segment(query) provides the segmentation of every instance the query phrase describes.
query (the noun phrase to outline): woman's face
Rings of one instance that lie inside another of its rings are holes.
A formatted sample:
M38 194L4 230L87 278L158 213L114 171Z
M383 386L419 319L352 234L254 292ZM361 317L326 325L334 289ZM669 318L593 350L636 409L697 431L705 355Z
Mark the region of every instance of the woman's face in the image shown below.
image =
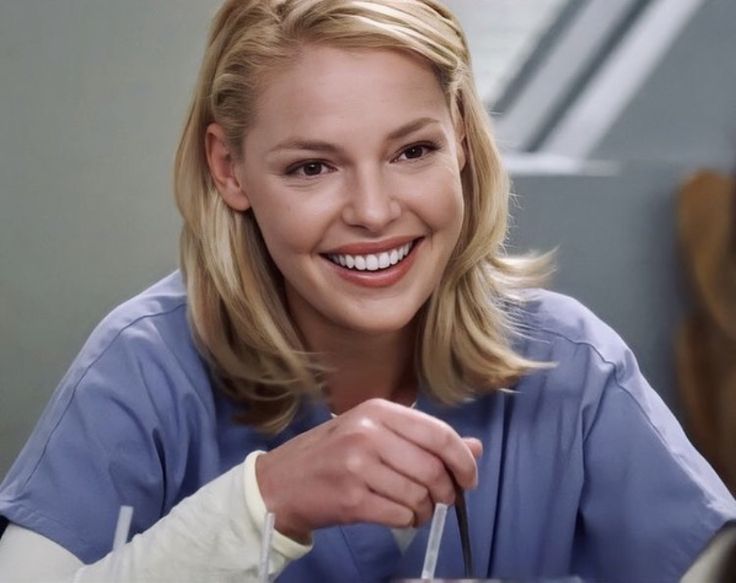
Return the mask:
M382 50L347 50L322 46L307 47L290 68L273 76L258 99L255 118L244 139L242 160L234 168L242 194L241 205L251 207L269 251L284 278L289 309L303 333L310 326L347 329L367 333L397 332L410 322L438 284L461 230L463 203L460 174L465 158L440 86L428 64L401 52Z

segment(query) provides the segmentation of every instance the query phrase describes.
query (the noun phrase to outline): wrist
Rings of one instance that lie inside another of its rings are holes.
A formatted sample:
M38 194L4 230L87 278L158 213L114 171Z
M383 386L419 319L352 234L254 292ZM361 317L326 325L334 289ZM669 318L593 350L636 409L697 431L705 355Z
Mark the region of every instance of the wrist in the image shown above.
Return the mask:
M265 453L255 459L255 477L260 494L266 509L274 514L276 531L300 544L307 545L311 543L311 530L303 524L296 512L292 511L286 499L282 495L285 489L273 475L272 455Z

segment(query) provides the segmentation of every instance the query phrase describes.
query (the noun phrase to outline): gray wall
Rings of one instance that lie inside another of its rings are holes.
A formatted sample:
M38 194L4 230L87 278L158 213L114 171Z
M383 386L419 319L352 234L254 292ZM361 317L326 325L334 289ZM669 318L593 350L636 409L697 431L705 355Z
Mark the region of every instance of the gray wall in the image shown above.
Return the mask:
M647 379L673 410L678 408L677 389L674 368L674 339L682 316L686 293L680 269L675 229L675 192L683 173L683 168L665 164L630 164L609 175L523 175L514 178L515 200L511 230L511 250L556 250L556 271L549 287L578 298L614 328L632 348Z
M170 191L171 160L201 55L208 21L218 1L94 0L2 0L0 6L0 475L4 475L55 385L95 324L110 308L177 266L178 218Z
M702 165L727 170L736 166L736 2L732 0L708 0L693 18L594 153L596 157L624 160L666 162L692 167Z

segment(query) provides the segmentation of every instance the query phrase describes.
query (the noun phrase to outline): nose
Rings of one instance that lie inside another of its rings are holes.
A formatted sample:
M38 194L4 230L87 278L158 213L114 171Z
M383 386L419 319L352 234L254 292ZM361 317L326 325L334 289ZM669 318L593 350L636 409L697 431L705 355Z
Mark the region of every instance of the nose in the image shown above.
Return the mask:
M342 213L343 219L349 225L362 228L371 232L379 232L400 216L401 212L401 205L391 191L391 187L379 169L365 170L355 172L354 178L348 186L350 190Z

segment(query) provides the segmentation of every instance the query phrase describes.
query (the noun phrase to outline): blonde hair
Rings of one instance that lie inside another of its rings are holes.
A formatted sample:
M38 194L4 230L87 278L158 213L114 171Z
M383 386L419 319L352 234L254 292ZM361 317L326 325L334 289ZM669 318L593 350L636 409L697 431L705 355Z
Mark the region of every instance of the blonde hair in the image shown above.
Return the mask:
M174 184L176 200L184 221L181 237L181 261L188 294L188 314L196 343L209 364L215 385L244 406L241 420L268 432L280 431L292 420L304 396L321 394L322 371L316 357L308 353L289 317L284 300L281 276L270 258L252 212L237 212L228 207L215 189L207 165L204 137L207 126L214 121L222 126L232 150L241 157L242 138L253 116L255 100L269 73L288 65L305 44L324 43L339 47L396 49L419 55L432 65L454 119L464 130L467 160L461 175L466 208L460 237L440 284L418 315L420 322L416 356L418 375L426 390L441 402L452 404L472 395L510 385L521 375L539 365L516 354L511 347L514 331L508 307L519 301L518 291L529 284L543 263L533 257L512 258L505 255L503 246L507 224L509 184L491 135L488 117L474 86L467 43L456 17L436 0L227 0L214 18L189 115L176 154Z

